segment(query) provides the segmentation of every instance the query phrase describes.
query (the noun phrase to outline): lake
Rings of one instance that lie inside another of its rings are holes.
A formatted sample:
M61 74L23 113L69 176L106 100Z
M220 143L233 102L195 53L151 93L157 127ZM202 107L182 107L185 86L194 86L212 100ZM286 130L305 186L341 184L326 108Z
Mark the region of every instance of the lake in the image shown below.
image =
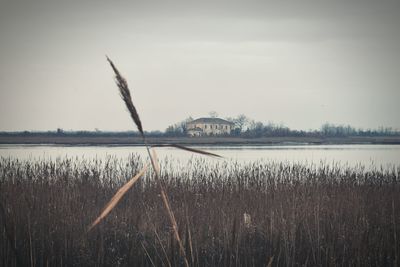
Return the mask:
M400 166L400 145L281 145L279 146L196 146L195 148L206 150L221 155L224 159L218 159L206 157L206 160L215 161L219 161L230 160L239 162L266 161L312 164L319 164L322 162L330 164L336 164L350 166L363 165L366 167L385 167ZM66 157L90 159L104 159L108 157L113 157L125 159L132 154L138 154L146 157L147 153L145 147L141 146L71 146L49 145L0 145L0 157L8 157L17 158L22 160L35 159L40 159L53 160ZM169 159L184 165L187 161L198 158L203 156L180 150L173 148L157 148L158 156L161 160Z

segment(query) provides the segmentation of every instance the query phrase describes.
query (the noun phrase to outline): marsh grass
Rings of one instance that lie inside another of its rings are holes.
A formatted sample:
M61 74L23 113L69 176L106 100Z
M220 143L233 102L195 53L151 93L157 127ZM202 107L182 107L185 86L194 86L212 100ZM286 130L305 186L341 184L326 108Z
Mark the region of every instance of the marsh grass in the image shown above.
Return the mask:
M317 166L297 164L264 162L244 164L221 161L211 165L200 160L188 164L184 171L176 172L172 162L161 164L160 176L168 194L187 259L191 266L321 266L396 266L399 255L400 192L398 168L382 169L346 168L321 164ZM160 203L162 196L153 174L147 173L136 183L108 216L87 235L87 227L98 215L117 190L144 167L146 160L134 155L125 161L110 157L107 161L60 158L56 161L25 161L1 158L0 163L0 196L5 212L5 218L11 231L12 245L8 242L3 227L0 233L0 265L5 266L16 266L13 247L18 251L22 265L27 266L117 266L179 266L184 265L174 233L164 208Z

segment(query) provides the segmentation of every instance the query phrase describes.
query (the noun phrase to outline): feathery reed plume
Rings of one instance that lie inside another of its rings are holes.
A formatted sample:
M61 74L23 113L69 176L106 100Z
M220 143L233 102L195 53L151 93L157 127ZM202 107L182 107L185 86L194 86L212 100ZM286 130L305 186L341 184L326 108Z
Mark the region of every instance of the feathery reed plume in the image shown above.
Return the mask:
M145 165L143 169L137 174L133 177L123 186L122 186L112 198L106 205L100 215L91 225L88 230L89 231L95 226L104 218L105 218L118 203L125 194L141 176L146 172L148 165Z
M135 107L134 106L131 97L130 91L127 84L126 80L122 77L117 69L111 60L107 56L107 59L114 71L116 75L116 82L119 89L122 97L139 131L142 135L144 144L150 158L152 166L155 172L155 176L158 182L163 200L165 206L169 215L171 223L173 227L174 233L180 247L181 255L184 260L185 266L189 266L183 246L181 239L180 240L177 224L172 210L169 203L164 187L160 178L159 172L157 169L156 163L151 153L145 137L140 119Z
M125 103L128 110L132 118L143 138L144 138L144 134L141 121L138 113L133 103L128 85L126 81L120 74L118 70L110 59L107 56L107 60L110 64L115 74L115 80L120 92L120 94L122 98Z
M216 157L223 158L220 155L209 152L202 150L191 148L182 145L174 144L154 144L156 145L151 145L151 147L172 147L188 151L195 153L201 154L203 155Z

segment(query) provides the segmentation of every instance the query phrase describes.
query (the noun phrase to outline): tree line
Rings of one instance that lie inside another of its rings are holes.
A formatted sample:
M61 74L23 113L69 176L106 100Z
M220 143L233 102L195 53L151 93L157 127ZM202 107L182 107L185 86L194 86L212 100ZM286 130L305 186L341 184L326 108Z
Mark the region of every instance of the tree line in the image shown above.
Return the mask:
M226 120L234 123L235 125L229 136L232 136L248 138L273 137L337 137L360 136L400 136L400 131L389 127L381 127L377 129L368 129L356 128L349 125L337 125L330 123L324 123L319 129L313 130L293 130L283 124L278 124L271 122L264 123L259 121L256 121L242 114L235 117L227 117ZM168 126L164 133L164 135L173 137L186 136L188 135L187 123L193 120L192 116L172 125Z
M256 121L242 114L235 117L226 117L225 119L234 123L234 128L229 135L224 136L249 138L272 137L332 137L367 136L371 137L380 136L400 136L400 131L389 127L381 127L377 129L366 129L356 128L349 125L337 125L329 123L324 123L319 129L313 130L293 130L283 124L278 124L271 122L264 123L259 121ZM133 131L101 131L97 129L94 131L67 131L59 128L53 131L40 131L0 132L0 136L57 136L80 137L130 137L135 136L140 137L140 133ZM187 123L193 120L192 116L167 127L165 131L154 131L146 132L146 136L159 137L184 137L188 135ZM211 112L209 117L215 117L219 116L215 112Z

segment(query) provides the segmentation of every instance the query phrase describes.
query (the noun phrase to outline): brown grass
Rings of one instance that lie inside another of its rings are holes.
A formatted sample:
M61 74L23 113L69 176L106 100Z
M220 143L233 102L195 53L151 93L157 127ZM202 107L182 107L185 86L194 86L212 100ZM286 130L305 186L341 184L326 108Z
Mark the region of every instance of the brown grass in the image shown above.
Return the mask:
M346 168L321 164L317 166L266 162L243 164L221 161L211 164L198 160L188 164L183 171L177 172L174 163L162 161L161 178L168 194L187 259L192 266L266 266L272 259L272 266L395 266L400 250L399 234L400 212L400 168L380 169ZM128 160L86 161L75 159L65 159L54 161L34 161L0 160L0 196L11 233L12 243L18 251L22 266L64 265L91 266L143 266L184 265L178 242L164 206L160 204L162 197L153 173L147 172L126 194L109 215L86 235L87 227L121 186L128 181L123 177L132 177L142 169L146 160L134 156ZM15 258L3 228L0 234L0 266L15 266Z

